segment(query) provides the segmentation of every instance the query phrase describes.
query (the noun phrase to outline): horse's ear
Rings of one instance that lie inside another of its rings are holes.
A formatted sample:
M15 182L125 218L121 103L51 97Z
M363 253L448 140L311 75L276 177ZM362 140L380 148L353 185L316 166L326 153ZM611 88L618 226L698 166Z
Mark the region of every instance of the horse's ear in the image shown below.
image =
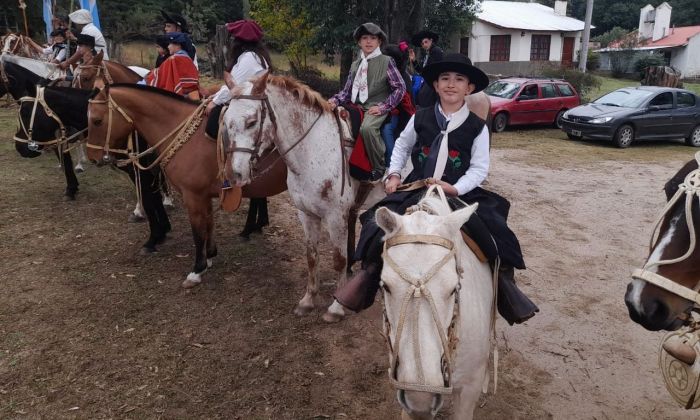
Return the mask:
M269 73L269 72L266 71L253 82L252 95L260 95L264 94L267 85L267 81Z
M401 227L401 223L400 216L392 211L385 207L380 207L375 213L375 220L378 226L383 229L386 234L385 237L390 237L394 235Z
M456 231L460 229L463 224L467 222L472 215L476 210L478 206L478 203L476 203L454 211L445 217L447 223L450 227L450 231Z
M104 50L100 50L95 57L95 58L94 62L99 63L103 60L104 54Z

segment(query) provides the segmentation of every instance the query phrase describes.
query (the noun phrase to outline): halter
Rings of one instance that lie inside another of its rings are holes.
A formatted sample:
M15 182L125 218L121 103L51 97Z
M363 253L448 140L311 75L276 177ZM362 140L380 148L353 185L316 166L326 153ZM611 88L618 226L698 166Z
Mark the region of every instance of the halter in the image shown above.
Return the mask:
M103 150L104 159L108 156L110 152L128 155L127 159L117 162L118 167L130 164L141 170L149 170L160 164L164 169L178 150L189 140L200 125L204 116L204 112L209 101L203 101L191 115L155 144L142 152L137 151L138 141L134 141L136 131L133 119L127 113L112 97L107 89L107 99L102 100L90 99L89 104L107 104L108 110L106 138L103 147L87 143L88 148ZM126 149L110 149L111 134L113 122L112 115L114 111L118 112L131 127L132 135L129 135ZM170 139L172 140L149 166L142 165L139 161L142 157L155 152Z
M678 190L666 205L656 223L650 244L650 249L659 240L661 225L666 216L685 195L685 208L686 224L690 237L690 243L687 252L678 258L663 260L655 262L647 262L642 269L633 270L632 278L646 281L671 293L693 302L696 306L700 306L700 280L692 289L684 286L656 273L649 271L653 267L678 263L688 259L695 249L697 241L692 212L692 206L696 199L700 203L700 152L696 152L695 159L698 163L699 168L690 172L679 186Z
M414 234L395 235L385 241L382 257L385 263L404 281L410 285L402 301L396 333L392 345L391 332L391 326L384 304L383 315L387 342L391 355L390 359L389 378L392 385L397 389L440 394L452 394L452 370L453 354L457 343L456 326L459 316L459 296L463 271L456 252L456 248L451 240L436 235ZM422 299L426 300L430 306L432 318L437 329L443 350L442 361L443 386L426 385L422 366L419 339L419 323L420 303ZM415 278L407 273L395 263L388 253L388 249L394 246L404 244L415 244L436 245L448 249L448 253L437 262L420 278ZM426 286L439 270L453 258L456 262L458 278L457 287L453 293L454 297L453 315L446 335L443 329L432 294ZM413 325L412 343L417 366L418 383L399 382L397 376L398 360L400 340L405 327L406 319L409 315L409 308L413 308L412 327ZM444 203L448 203L443 190L439 186L433 185L428 190L425 197L436 191ZM407 214L420 209L415 207L407 209ZM380 284L386 293L383 281Z
M31 117L30 116L29 127L26 127L20 113L18 113L18 118L20 127L27 139L13 136L13 140L22 143L28 144L28 148L33 151L37 151L39 146L47 147L56 146L59 150L59 157L71 149L62 149L65 144L71 142L76 138L84 134L87 130L87 127L70 136L66 135L66 127L58 116L50 107L46 102L44 96L45 87L37 86L36 97L24 97L20 98L20 108L23 103L28 102L33 102ZM43 141L34 140L32 136L36 112L39 105L42 107L47 116L53 119L59 125L60 137L49 140Z
M14 34L9 34L3 38L3 46L2 53L16 54L17 50L19 50L21 43L22 39L20 35ZM12 38L16 40L14 47L10 47Z
M97 68L93 83L102 75L107 84L115 84L103 60L100 65L92 64L83 64L79 65L74 75L73 86L71 87L83 89L82 82L80 79L80 75L83 69L90 68Z
M257 100L262 102L261 111L261 120L259 126L254 142L254 148L234 147L232 152L241 152L250 154L251 168L251 180L259 178L272 168L276 163L290 152L307 137L310 132L323 115L323 111L319 112L312 124L307 129L298 139L294 141L290 147L284 152L280 151L278 156L273 163L268 166L266 170L256 173L254 176L252 172L259 156L262 143L263 126L268 113L274 129L275 136L278 137L278 128L276 115L272 107L267 94L261 95L235 95L231 99L240 99Z

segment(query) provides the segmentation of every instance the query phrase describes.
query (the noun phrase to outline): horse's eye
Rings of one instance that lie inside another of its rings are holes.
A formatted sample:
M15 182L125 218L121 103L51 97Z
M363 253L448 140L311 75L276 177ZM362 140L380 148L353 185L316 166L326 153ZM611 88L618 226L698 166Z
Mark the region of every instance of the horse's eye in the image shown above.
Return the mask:
M101 126L102 124L102 120L94 120L94 125L97 126Z
M257 123L257 120L250 120L246 122L245 127L246 129L250 129L254 127Z

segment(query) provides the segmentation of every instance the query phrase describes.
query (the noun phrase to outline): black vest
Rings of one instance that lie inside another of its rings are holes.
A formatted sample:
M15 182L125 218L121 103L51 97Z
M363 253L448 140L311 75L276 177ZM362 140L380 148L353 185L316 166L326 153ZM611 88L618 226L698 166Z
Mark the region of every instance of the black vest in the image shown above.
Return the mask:
M471 151L474 140L481 132L484 126L484 122L474 114L470 112L468 117L462 125L450 133L448 139L448 148L449 154L442 180L453 185L465 174L469 167L471 159ZM414 128L417 134L417 140L413 148L411 156L414 169L407 181L414 181L423 178L423 165L429 153L432 143L441 130L438 126L434 112L434 107L417 110L414 119Z

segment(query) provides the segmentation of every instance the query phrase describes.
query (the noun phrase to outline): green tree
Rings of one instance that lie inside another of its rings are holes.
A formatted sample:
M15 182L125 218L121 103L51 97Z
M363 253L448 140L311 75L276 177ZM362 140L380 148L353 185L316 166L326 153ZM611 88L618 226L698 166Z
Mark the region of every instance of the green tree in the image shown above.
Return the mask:
M602 48L606 48L612 42L621 40L627 36L631 32L627 30L620 27L615 27L607 32L591 39L595 42L600 42Z

